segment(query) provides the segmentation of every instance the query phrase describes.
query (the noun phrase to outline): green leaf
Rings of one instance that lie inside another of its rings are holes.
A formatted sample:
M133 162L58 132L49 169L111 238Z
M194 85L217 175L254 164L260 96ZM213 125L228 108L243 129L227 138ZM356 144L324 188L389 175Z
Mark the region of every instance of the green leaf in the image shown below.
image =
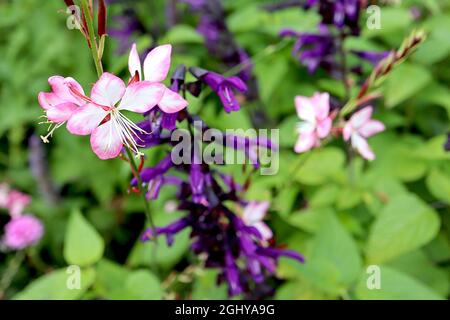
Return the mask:
M98 295L104 298L109 299L120 299L124 298L124 290L125 282L130 273L130 271L122 266L109 260L103 259L98 262L96 267L96 271L97 275L95 283L95 289Z
M127 277L124 288L127 293L128 299L139 300L158 300L162 299L163 293L162 287L160 282L158 278L150 272L146 270L139 270L133 272Z
M394 107L416 94L428 84L432 81L432 77L428 69L419 65L404 63L397 68L396 68L388 78L385 85L386 89L385 94L386 107L390 108Z
M341 171L344 164L345 157L341 149L331 147L316 149L311 151L307 154L301 156L305 158L304 162L300 167L295 174L295 178L301 183L309 185L319 185L325 182Z
M439 300L443 298L429 288L413 278L407 275L386 266L380 267L381 285L381 289L369 289L367 283L368 277L372 276L364 271L356 288L355 293L358 299L365 300Z
M30 283L24 290L13 297L13 299L22 300L73 300L81 298L88 288L91 286L95 279L96 274L94 269L90 268L81 271L80 278L80 288L69 289L67 283L71 274L66 272L66 269L56 270L37 279Z
M191 298L195 300L224 300L228 298L226 285L223 283L220 285L217 284L217 270L208 269L204 269L197 274L193 283L192 296Z
M390 260L395 257L421 247L435 237L439 229L440 221L438 216L435 211L426 205L421 199L414 195L409 194L396 197L386 205L377 217L371 228L366 252L368 260L370 264L375 264Z
M181 44L187 43L198 44L203 44L203 37L192 27L188 25L176 25L171 28L165 36L163 41L161 41L162 43Z
M88 266L93 264L100 260L103 255L104 249L104 241L98 233L83 216L79 210L74 210L71 215L68 222L64 244L64 252L63 250L64 257L67 263L82 266Z
M427 177L426 182L428 188L431 193L436 199L444 201L450 204L450 174L444 171L437 168L433 168L430 172Z

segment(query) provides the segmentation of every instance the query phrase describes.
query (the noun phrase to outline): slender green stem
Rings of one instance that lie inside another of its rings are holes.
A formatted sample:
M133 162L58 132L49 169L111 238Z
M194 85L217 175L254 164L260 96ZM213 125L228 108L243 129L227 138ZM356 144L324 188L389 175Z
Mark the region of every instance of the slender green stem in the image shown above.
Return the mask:
M6 270L1 278L0 283L0 298L1 300L4 296L5 292L9 287L11 283L18 271L23 260L25 256L25 253L22 249L21 251L17 251L15 255L11 260Z
M103 73L103 69L101 61L99 57L97 44L95 35L95 31L94 29L92 16L90 14L89 8L86 0L81 0L82 8L85 16L86 22L88 28L88 32L90 43L90 48L96 69L98 77L100 77Z

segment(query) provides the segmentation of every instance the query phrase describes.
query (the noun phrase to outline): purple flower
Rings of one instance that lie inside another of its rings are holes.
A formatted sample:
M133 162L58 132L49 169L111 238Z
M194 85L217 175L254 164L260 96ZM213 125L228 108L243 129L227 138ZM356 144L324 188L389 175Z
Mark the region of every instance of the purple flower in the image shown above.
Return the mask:
M234 91L236 90L242 93L247 92L247 87L245 83L238 77L226 77L214 72L205 70L198 68L193 67L189 70L195 77L203 82L211 88L220 98L224 108L226 112L236 111L240 109L239 103L235 96Z
M314 73L317 69L320 66L326 70L330 71L336 68L335 55L337 51L337 45L334 37L330 34L325 26L321 25L319 28L319 33L299 33L292 30L283 30L279 35L283 37L295 37L297 39L292 52L293 56L297 58L301 63L307 67L310 73Z
M167 242L167 243L170 247L173 243L174 236L179 232L189 226L189 220L186 218L182 218L164 227L157 227L156 230L156 236L160 235L162 234L166 236ZM146 241L151 239L154 237L153 230L150 228L145 231L141 237L141 241Z
M374 65L377 65L381 60L385 58L389 55L390 51L377 52L371 51L366 51L352 50L351 53L362 59L367 61Z

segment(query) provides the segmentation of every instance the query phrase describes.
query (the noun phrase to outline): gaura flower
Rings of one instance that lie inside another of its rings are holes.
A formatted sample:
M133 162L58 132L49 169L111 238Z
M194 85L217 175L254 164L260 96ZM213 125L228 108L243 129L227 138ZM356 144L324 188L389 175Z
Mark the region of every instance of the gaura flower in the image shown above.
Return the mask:
M329 93L315 93L311 98L302 96L298 96L295 98L295 102L297 113L300 119L303 120L298 126L297 130L299 134L298 140L295 146L295 152L300 153L304 152L320 145L320 140L326 137L330 132L332 125L332 119L329 114L330 110L329 97Z
M74 86L70 86L71 93L84 100L86 104L75 111L68 121L67 128L72 134L81 135L91 135L90 139L92 148L94 152L102 160L118 157L124 145L139 155L137 133L146 133L139 127L124 115L122 111L126 110L138 113L143 113L147 112L157 105L164 93L165 88L162 84L145 81L134 82L127 86L121 79L110 73L103 73L99 80L95 83L91 91L91 98L87 97Z
M44 232L44 228L40 220L33 216L29 215L24 215L11 219L5 226L5 232L4 236L3 241L8 248L15 250L20 250L35 244L40 240Z
M130 52L128 65L132 79L137 74L139 78L152 83L158 83L164 80L166 77L170 68L171 58L171 45L165 45L159 46L150 51L144 60L143 69L141 67L140 59L135 44L133 44ZM158 106L164 113L175 113L185 108L189 103L178 94L179 93L173 91L168 88L164 87L165 89L162 99L158 102Z
M343 131L343 137L345 141L351 140L351 145L360 153L362 157L368 160L374 160L375 156L373 152L367 142L367 138L385 130L385 127L383 123L379 121L371 119L373 108L369 106L353 114L349 121L345 125Z
M10 216L14 218L14 217L18 217L21 216L24 210L29 204L31 201L31 197L28 195L16 190L12 190L8 195L8 197L6 207L8 208Z
M40 92L38 95L38 102L45 111L48 122L55 125L49 128L49 133L45 136L41 136L41 139L46 143L48 143L48 138L51 137L54 131L65 123L73 114L78 108L85 104L85 101L79 97L72 94L69 87L72 87L84 96L84 92L79 83L70 77L65 78L60 76L53 76L48 79L48 81L52 89L52 92Z
M270 240L273 236L272 230L262 221L266 215L270 205L269 201L263 201L259 202L255 201L250 201L246 206L243 214L242 219L246 225L256 228L260 234L263 240Z

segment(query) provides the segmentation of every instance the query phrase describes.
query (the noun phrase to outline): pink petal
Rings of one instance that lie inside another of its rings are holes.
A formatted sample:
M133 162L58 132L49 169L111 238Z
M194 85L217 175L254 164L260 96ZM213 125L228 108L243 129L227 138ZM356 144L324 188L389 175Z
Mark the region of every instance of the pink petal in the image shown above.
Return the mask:
M316 116L315 111L310 98L301 96L296 96L295 98L295 102L297 113L300 119L302 119L309 122L314 123L316 122Z
M352 144L355 149L360 153L362 157L368 160L373 160L375 159L375 155L368 144L366 139L357 134L353 134L352 137Z
M369 106L353 114L349 121L353 127L353 128L358 129L370 119L372 115L373 109L371 106Z
M163 95L165 90L165 86L159 83L152 83L148 81L140 81L131 84L128 86L122 99L117 109L122 110L128 110L139 113L145 113L151 109L159 103Z
M385 130L385 127L383 123L379 121L375 120L371 120L367 122L364 125L358 129L358 131L362 136L366 138L374 135Z
M149 52L144 61L144 76L146 80L153 82L159 82L163 81L166 77L170 67L171 59L171 52L172 48L171 45L163 45L155 48L150 52Z
M92 133L106 116L107 112L100 107L96 105L92 104L86 104L76 110L72 116L68 121L67 126L68 131L73 134L80 135L87 135Z
M129 56L128 67L132 78L135 75L136 71L138 72L140 80L141 78L142 80L141 69L141 64L139 56L136 48L136 44L134 43L133 43Z
M329 101L329 94L327 93L316 93L312 98L312 103L314 106L317 119L322 120L326 119L328 117L330 108Z
M59 97L55 94L51 92L51 93L44 92L40 92L38 95L38 101L42 108L47 109L58 104L63 103Z
M318 140L314 132L312 133L304 133L300 134L296 144L294 148L295 152L300 153L307 151L311 149L317 144Z
M83 101L73 95L69 88L69 83L75 89L82 94L84 94L83 88L81 86L77 81L70 77L65 78L60 76L53 76L48 79L49 84L51 85L53 93L60 99L59 103L70 102L80 105L83 104Z
M94 152L99 158L103 160L115 158L119 155L122 149L123 145L121 141L120 135L117 129L118 128L117 124L113 121L107 121L107 122L98 127L93 131L90 139L92 148Z
M49 120L55 123L59 123L67 121L77 109L78 107L77 105L69 102L59 104L55 106L48 108L46 113L47 115L48 120Z
M100 78L94 85L91 92L91 98L94 102L107 107L112 107L121 99L125 92L126 88L125 84L121 79L114 75L110 73L104 72Z
M271 229L263 222L257 222L252 226L254 227L259 231L264 241L265 240L269 240L273 237L273 233Z
M354 130L350 122L346 122L344 127L343 130L343 137L344 141L348 141L350 139L351 135L352 134Z
M318 137L322 139L329 135L332 126L332 122L331 118L325 118L325 119L317 123L317 133Z
M243 219L247 225L252 225L257 222L263 220L268 210L270 205L270 201L263 201L259 202L255 201L252 201L245 207L243 215Z
M163 111L167 113L174 113L179 111L185 108L188 104L188 102L184 99L177 93L167 88L166 88L164 92L164 94L161 100L158 104L159 108Z

